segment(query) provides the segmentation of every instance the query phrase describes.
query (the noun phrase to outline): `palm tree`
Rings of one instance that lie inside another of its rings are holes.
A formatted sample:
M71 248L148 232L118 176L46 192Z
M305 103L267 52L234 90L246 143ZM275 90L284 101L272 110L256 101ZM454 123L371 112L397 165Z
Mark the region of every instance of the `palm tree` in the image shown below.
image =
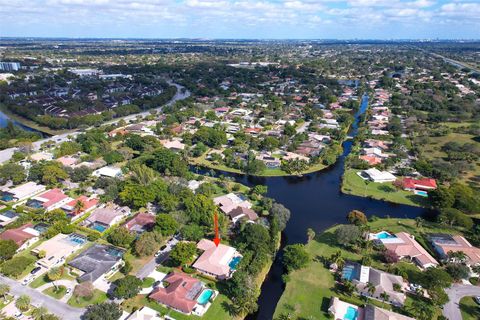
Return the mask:
M424 219L420 217L416 217L418 218L415 218L415 223L417 228L421 228L423 226L424 220Z
M375 294L376 289L375 285L372 284L374 283L368 282L366 284L367 291L371 297L372 296Z
M58 288L56 284L55 285L55 281L61 279L63 274L63 269L59 267L56 267L52 268L48 271L47 276L50 281L52 281L53 285L55 286L55 290L58 291Z
M389 301L390 296L385 292L382 292L380 295L380 297L383 299L381 300L385 303L388 299Z
M415 315L418 320L429 320L431 319L432 311L431 307L427 303L420 299L414 299L409 309L409 311Z
M44 306L37 308L32 311L32 316L37 320L41 320L48 312L48 311Z
M76 201L76 202L74 206L74 210L77 215L85 208L85 203L83 201L80 200Z
M5 284L0 284L0 295L4 300L5 303L6 301L6 299L8 292L9 294L10 288L11 287Z
M23 295L16 300L15 305L20 311L24 312L28 310L29 310L31 301L29 296Z

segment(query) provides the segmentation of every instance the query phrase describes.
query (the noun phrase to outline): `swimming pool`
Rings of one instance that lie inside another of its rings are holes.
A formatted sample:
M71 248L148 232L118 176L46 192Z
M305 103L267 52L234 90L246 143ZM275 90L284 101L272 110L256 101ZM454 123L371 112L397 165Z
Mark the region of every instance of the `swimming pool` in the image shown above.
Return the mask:
M232 270L236 270L236 268L239 262L241 261L242 257L238 256L236 257L235 257L230 261L229 266Z
M343 269L342 272L342 278L348 280L352 280L354 277L356 273L355 271L356 269L354 265L350 264L346 264Z
M384 239L395 238L397 237L385 231L383 231L381 232L376 235L377 239Z
M214 292L213 290L207 289L203 291L197 299L198 304L203 305L207 304L212 296Z
M417 195L419 195L423 197L428 197L428 193L426 191L416 190L414 193Z
M87 240L83 237L77 234L72 234L69 236L69 240L73 243L75 244L79 244L81 245L85 243L86 241Z
M107 227L101 224L95 223L93 223L90 227L90 228L99 232L102 233L107 229Z
M358 310L356 308L349 306L347 309L347 311L343 318L345 320L356 320L358 316Z

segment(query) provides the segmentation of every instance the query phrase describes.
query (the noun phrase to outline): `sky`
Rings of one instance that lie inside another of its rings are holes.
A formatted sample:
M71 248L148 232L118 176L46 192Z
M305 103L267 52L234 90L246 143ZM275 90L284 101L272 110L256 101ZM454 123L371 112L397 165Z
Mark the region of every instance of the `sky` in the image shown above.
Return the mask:
M0 37L26 37L161 38L254 39L457 39L480 39L480 0L139 0L135 1L119 0L0 0Z

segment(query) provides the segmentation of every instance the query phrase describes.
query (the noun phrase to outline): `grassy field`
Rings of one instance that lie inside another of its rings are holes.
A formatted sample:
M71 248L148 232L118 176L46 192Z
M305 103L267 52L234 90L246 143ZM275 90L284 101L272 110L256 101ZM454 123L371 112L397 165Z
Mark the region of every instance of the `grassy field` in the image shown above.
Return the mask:
M460 308L462 316L462 320L476 320L480 319L480 306L474 301L473 297L465 297L460 300Z
M362 178L357 175L358 170L354 169L347 169L344 174L342 185L342 192L358 196L367 197L394 203L416 206L428 206L428 199L414 194L411 192L397 189L392 183L378 183L370 182L367 184Z
M79 308L82 308L92 304L97 304L103 302L107 300L107 294L103 292L95 288L93 296L89 299L83 298L77 298L73 296L69 299L67 303L71 306Z
M289 277L285 290L277 305L274 318L289 314L291 318L320 319L331 319L327 313L330 300L332 296L336 296L345 301L358 305L364 305L365 301L356 296L346 296L336 290L334 275L327 269L322 261L340 250L344 260L360 261L363 256L371 255L373 267L385 270L387 266L380 262L376 256L375 252L366 252L362 250L358 253L348 251L337 245L334 233L337 225L318 235L315 239L306 245L306 249L312 259L306 268L292 272ZM368 224L372 231L386 230L393 233L404 231L413 234L420 243L425 242L424 234L432 232L447 232L454 233L451 229L431 223L425 222L421 227L417 227L415 221L410 219L379 219ZM409 277L413 277L421 271L412 264L401 261L395 266L406 271ZM369 299L369 303L381 306L381 302ZM436 319L436 315L440 314L441 310L437 309L432 319ZM407 297L406 306L412 302L412 297ZM391 306L384 306L387 310Z
M461 144L468 143L476 143L474 135L458 133L451 133L445 136L435 137L430 137L429 140L430 141L426 146L422 146L423 154L427 157L431 159L438 158L446 158L447 154L441 150L442 146L449 142L457 142ZM474 180L475 177L480 177L480 165L477 161L477 163L473 163L474 170L471 170L461 175L459 180L464 183L477 185L479 183ZM459 123L460 125L463 123Z
M43 293L48 295L58 300L64 297L66 293L66 287L61 285L57 287L59 288L58 289L53 286L44 290L43 289Z

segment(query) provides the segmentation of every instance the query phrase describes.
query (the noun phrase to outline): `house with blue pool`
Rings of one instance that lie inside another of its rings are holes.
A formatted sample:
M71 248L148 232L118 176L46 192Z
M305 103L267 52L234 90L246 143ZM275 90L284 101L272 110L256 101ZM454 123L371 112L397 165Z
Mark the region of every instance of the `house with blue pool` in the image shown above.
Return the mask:
M201 239L197 245L197 249L204 251L193 264L193 268L206 275L214 277L217 279L227 279L231 277L236 270L238 264L242 258L242 256L235 248L222 244L216 246L214 242L206 239Z
M131 215L131 209L125 206L123 207L116 205L112 203L109 203L104 206L100 208L95 209L87 219L83 221L82 225L102 233L112 226L121 222L127 216Z
M360 307L343 301L336 297L332 297L328 311L332 315L334 320L414 320L414 318L403 315L384 309L369 304L364 307Z

